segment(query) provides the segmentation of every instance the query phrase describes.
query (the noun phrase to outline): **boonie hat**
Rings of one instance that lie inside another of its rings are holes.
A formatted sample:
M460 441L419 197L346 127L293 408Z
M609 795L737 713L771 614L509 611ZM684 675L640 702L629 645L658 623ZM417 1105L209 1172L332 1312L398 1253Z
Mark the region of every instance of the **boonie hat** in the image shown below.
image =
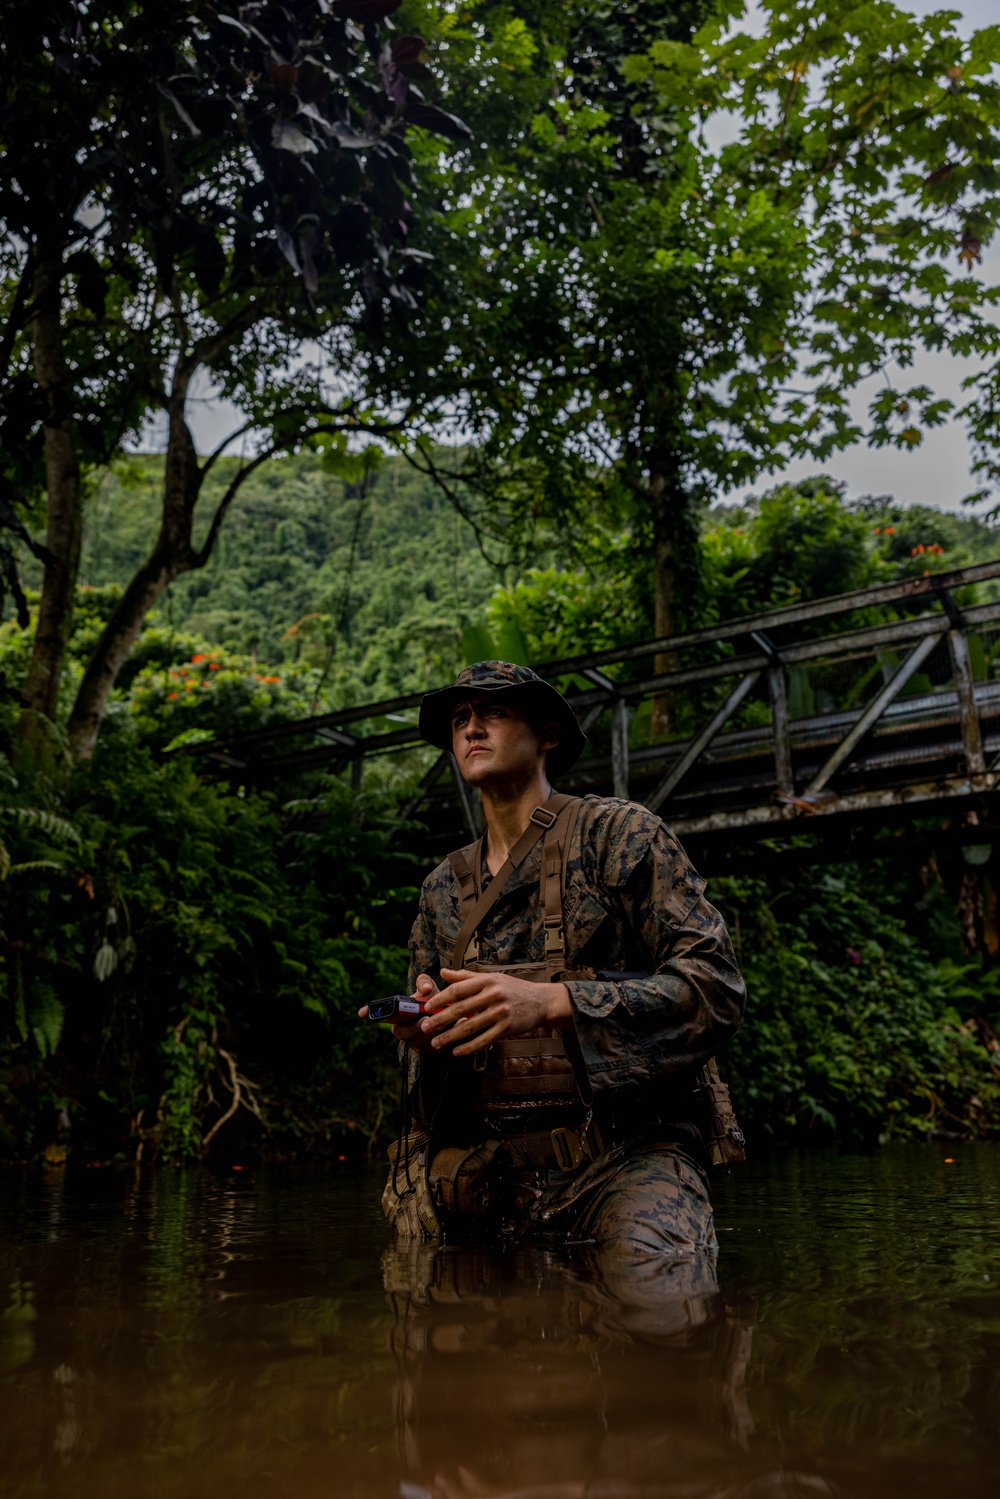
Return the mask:
M528 667L504 661L488 660L465 667L458 675L454 685L428 693L422 699L419 718L419 731L422 738L439 749L452 749L451 717L455 704L478 694L488 694L516 696L529 703L533 713L559 723L560 742L547 753L546 769L554 776L566 771L577 761L587 741L574 712L560 692Z

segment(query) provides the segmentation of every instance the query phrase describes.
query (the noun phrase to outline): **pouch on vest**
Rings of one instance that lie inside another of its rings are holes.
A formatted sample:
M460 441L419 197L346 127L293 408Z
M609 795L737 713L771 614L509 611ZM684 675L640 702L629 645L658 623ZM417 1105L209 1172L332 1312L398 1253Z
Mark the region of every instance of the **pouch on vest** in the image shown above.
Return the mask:
M711 1165L715 1168L727 1167L744 1162L746 1158L745 1139L735 1114L728 1085L720 1076L714 1057L701 1070L694 1097L697 1114L695 1121L704 1137Z
M494 1138L473 1149L462 1147L444 1147L436 1151L429 1167L428 1184L435 1208L445 1219L456 1214L462 1217L487 1218L495 1205L494 1192L497 1173L495 1168L500 1142Z

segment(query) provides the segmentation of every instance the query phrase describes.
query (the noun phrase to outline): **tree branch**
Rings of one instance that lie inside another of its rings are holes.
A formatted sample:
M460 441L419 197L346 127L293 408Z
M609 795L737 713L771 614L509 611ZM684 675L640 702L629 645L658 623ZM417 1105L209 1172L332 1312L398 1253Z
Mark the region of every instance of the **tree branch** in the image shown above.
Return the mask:
M212 552L225 517L243 483L261 464L283 448L284 444L275 444L264 449L242 466L226 490L215 511L202 547L193 552L191 566L194 570L206 566ZM204 467L201 474L204 478Z
M205 459L201 467L201 475L203 480L217 461L223 454L226 447L231 443L254 429L258 424L249 420L244 425L222 439L216 447Z

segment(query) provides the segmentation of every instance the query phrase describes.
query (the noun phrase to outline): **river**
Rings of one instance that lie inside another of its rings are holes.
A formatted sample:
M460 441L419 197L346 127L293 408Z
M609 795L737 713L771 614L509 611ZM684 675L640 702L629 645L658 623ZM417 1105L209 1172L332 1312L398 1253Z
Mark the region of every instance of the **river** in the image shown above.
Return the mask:
M984 1145L890 1147L875 1154L775 1152L716 1184L719 1265L643 1266L600 1261L585 1249L387 1251L375 1168L282 1168L217 1176L196 1172L51 1171L0 1176L0 1493L13 1499L455 1499L801 1499L996 1495L1000 1436L1000 1149Z

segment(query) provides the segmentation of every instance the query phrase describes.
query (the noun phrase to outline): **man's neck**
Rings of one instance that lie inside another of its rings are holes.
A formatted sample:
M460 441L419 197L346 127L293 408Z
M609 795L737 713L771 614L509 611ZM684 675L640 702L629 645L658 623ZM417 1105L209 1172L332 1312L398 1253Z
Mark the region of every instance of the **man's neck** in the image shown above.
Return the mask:
M487 829L487 863L491 873L495 874L518 839L528 826L532 811L551 797L552 790L543 771L526 784L517 786L507 785L482 788L482 800Z

